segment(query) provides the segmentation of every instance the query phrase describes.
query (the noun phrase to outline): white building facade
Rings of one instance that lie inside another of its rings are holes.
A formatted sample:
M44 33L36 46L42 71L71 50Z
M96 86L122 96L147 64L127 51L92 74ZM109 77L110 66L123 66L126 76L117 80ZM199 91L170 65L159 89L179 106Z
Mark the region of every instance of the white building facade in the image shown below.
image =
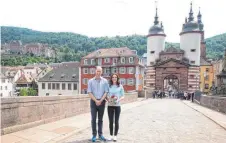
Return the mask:
M68 82L64 81L66 82L38 82L38 86L39 96L51 96L62 95L67 96L76 95L78 94L79 84L78 82Z
M13 83L6 77L2 75L1 74L0 83L0 97L12 97L14 95L13 92Z
M65 96L74 96L79 94L79 67L63 66L54 69L49 72L43 77L38 80L38 95L41 96L56 96L60 95Z

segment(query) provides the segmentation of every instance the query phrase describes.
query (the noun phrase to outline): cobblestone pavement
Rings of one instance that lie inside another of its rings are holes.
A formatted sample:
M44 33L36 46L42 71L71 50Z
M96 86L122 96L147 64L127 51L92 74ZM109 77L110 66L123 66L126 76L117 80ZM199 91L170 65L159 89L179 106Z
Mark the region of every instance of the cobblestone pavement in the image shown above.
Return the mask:
M179 100L175 99L159 99L155 100L149 100L148 102L144 102L144 105L129 109L122 112L120 118L120 126L118 138L117 142L122 143L226 143L226 131L222 128L210 120L194 110L189 107ZM91 128L90 128L73 136L65 141L64 143L87 143L91 135ZM105 110L104 125L104 133L105 137L109 137L108 121L107 114L107 110Z

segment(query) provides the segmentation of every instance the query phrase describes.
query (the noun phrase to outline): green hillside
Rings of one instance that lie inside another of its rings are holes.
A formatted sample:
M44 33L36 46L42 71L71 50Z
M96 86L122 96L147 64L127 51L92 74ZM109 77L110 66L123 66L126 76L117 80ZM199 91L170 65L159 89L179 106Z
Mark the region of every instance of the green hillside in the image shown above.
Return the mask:
M88 53L93 51L99 48L124 47L124 46L128 47L133 50L137 50L138 53L141 57L146 51L146 37L143 35L120 36L112 37L88 37L84 35L66 32L59 32L61 33L53 32L44 32L36 31L29 29L25 28L11 27L1 26L1 44L8 43L12 40L21 40L23 44L28 43L44 43L49 45L57 50L57 59L59 62L64 61L71 61L80 60L80 58ZM223 55L223 51L226 46L226 33L219 35L206 39L207 49L207 53L208 57L213 58ZM168 48L171 44L176 47L180 47L178 43L168 43L167 41L166 45Z

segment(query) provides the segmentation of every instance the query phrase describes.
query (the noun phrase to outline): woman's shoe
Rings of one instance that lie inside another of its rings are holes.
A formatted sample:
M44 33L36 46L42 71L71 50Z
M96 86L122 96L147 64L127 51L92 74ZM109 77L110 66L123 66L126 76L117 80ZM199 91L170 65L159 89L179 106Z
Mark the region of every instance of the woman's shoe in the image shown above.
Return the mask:
M117 136L114 136L113 141L116 142L117 140Z
M113 139L113 136L110 136L109 139L109 141L113 141L114 137Z

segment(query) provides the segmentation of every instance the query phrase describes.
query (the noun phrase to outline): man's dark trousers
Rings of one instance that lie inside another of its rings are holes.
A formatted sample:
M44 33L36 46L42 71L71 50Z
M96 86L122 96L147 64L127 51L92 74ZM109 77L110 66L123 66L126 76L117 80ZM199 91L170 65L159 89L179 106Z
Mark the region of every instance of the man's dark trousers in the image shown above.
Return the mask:
M103 126L103 117L105 109L105 100L100 104L102 105L97 106L95 102L91 99L90 104L91 110L91 114L92 120L91 118L92 132L93 136L96 136L97 135L96 122L97 112L98 114L98 134L100 137L103 133L102 134Z

